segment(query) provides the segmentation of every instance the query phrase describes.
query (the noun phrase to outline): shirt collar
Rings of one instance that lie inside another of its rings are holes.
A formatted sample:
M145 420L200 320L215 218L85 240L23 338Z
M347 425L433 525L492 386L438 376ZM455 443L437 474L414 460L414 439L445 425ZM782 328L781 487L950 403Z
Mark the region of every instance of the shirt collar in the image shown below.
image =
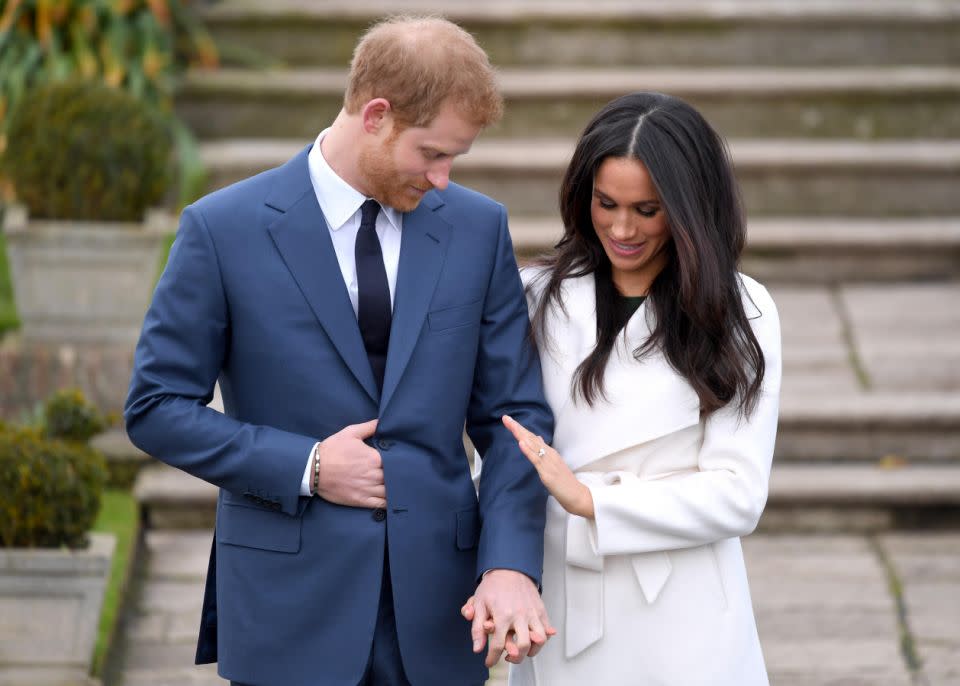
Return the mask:
M343 227L358 211L367 198L336 174L324 158L321 149L321 142L331 128L327 128L319 134L308 156L308 167L312 183L322 211L331 229L336 231ZM399 231L402 226L402 214L395 209L387 206L382 206L382 212L392 228Z

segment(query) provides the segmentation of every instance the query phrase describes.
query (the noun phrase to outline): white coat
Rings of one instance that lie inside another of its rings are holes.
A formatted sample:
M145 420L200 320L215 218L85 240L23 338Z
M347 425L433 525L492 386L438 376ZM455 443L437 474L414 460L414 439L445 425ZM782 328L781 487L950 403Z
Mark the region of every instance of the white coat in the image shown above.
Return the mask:
M560 632L536 657L510 667L509 686L707 686L767 686L768 680L755 623L739 537L753 531L765 505L778 416L781 363L780 330L776 307L763 285L741 275L744 308L765 355L766 371L757 408L747 421L729 406L702 420L696 393L658 351L638 362L630 353L650 336L652 312L643 304L632 317L610 358L604 377L607 399L589 405L571 395L571 379L576 368L596 344L594 277L590 275L565 281L561 294L567 314L552 306L547 318L547 338L539 343L546 396L557 419L553 445L593 495L596 517L592 520L567 514L552 497L548 499L542 595L549 615ZM531 312L539 292L537 279L531 297ZM527 269L523 279L528 282L536 272Z

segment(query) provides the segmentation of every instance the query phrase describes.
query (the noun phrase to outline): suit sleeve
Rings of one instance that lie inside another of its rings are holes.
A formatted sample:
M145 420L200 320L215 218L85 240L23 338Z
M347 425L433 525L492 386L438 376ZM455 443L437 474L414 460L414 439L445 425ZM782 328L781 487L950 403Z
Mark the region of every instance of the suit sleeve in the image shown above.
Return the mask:
M535 470L522 454L514 438L502 424L501 415L509 414L548 442L552 440L553 417L544 397L539 359L530 339L527 306L508 230L505 210L501 207L495 262L485 299L473 390L467 415L467 432L483 459L479 488L479 503L482 525L478 556L478 577L489 569L502 568L519 571L530 577L539 585L542 571L546 492Z
M213 241L200 211L193 205L185 209L171 253L148 310L135 354L134 369L124 413L128 435L133 443L152 456L228 491L259 497L291 515L296 514L305 461L316 439L268 427L244 423L207 407L222 367L230 334L229 306Z
M586 528L594 554L602 555L629 554L693 547L728 538L746 535L754 530L765 507L778 418L781 371L780 325L775 305L766 290L759 287L752 295L761 315L750 321L763 351L766 368L759 401L753 414L746 420L729 405L715 412L705 421L703 442L698 459L699 472L648 481L626 478L631 475L604 474L598 484L593 475L584 475L594 499L595 518Z

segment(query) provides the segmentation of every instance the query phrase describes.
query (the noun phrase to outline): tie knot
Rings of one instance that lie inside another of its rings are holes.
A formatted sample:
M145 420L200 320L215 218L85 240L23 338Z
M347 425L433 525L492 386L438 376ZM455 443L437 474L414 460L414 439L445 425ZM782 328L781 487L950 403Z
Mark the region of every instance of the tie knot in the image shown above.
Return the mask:
M381 207L377 201L373 199L368 199L361 205L361 226L368 225L375 225L376 219Z

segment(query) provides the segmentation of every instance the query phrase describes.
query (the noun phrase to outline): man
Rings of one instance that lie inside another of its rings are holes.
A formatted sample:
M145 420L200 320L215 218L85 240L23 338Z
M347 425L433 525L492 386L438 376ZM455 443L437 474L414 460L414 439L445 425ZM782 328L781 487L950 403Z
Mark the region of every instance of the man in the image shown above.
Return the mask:
M398 18L373 26L355 49L343 111L315 143L282 166L213 193L184 210L179 232L144 323L125 415L131 440L152 455L220 487L215 536L196 661L219 661L219 674L238 683L260 686L453 685L481 684L505 648L512 662L534 653L552 631L538 593L546 491L500 420L506 412L550 441L553 419L542 395L539 362L529 343L526 308L502 205L448 181L453 159L467 152L481 129L497 120L503 107L487 57L465 31L437 18ZM485 460L477 500L461 441L463 425ZM471 594L478 610L470 632L458 611ZM226 414L206 408L219 379ZM484 664L487 619L494 624Z

